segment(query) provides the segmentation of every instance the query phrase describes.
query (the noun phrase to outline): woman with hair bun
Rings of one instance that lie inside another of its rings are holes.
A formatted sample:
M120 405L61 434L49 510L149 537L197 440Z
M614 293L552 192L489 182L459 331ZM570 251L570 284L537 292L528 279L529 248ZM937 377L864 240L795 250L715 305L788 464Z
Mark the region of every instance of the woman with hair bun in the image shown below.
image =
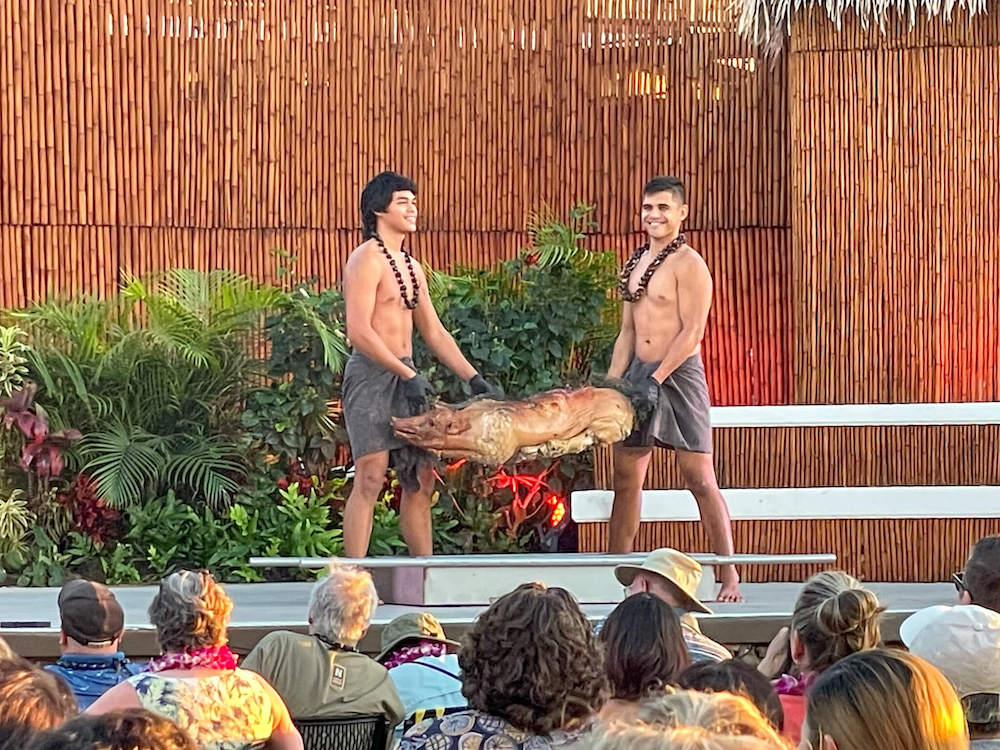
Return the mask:
M874 593L864 588L858 580L842 571L828 571L817 574L806 581L795 605L790 628L783 628L773 640L759 669L769 676L782 675L774 682L784 713L784 734L797 743L800 738L808 691L821 673L846 656L878 647L881 641L880 616L884 610ZM794 666L789 673L782 674L788 661Z

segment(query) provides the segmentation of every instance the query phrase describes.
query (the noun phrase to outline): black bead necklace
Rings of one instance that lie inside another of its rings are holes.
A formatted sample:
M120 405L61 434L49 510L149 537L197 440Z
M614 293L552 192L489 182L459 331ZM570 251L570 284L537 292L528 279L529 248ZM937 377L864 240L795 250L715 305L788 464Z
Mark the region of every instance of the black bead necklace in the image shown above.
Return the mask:
M636 291L632 293L629 289L629 282L633 271L641 258L649 249L649 242L636 249L625 265L619 277L619 290L624 302L636 302L645 295L650 280L657 269L666 259L669 255L677 250L686 243L685 235L681 232L675 240L660 251L644 272L639 281Z
M374 238L386 258L397 281L403 303L407 309L412 310L417 306L419 299L419 283L414 268L412 258L405 248L401 246L402 253L409 272L411 283L412 297L408 297L404 280L392 255L388 250L380 237L376 234Z

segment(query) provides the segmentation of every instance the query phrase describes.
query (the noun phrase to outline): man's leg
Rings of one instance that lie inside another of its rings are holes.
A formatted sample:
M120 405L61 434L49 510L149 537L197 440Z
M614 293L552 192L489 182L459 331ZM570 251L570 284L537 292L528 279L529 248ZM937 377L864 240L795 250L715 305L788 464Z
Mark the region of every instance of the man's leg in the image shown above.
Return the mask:
M343 520L343 538L345 556L352 558L361 558L367 555L372 528L374 508L384 485L389 458L387 450L366 455L356 460L352 490L345 504Z
M428 556L433 554L433 541L430 508L430 499L433 492L435 479L433 469L430 465L422 465L418 471L419 489L414 492L402 491L400 508L400 529L411 556Z
M652 448L628 448L616 443L613 450L613 472L614 498L608 533L608 553L621 554L632 552L635 538L639 530L641 507L641 494Z
M731 521L725 500L718 486L714 470L712 454L676 450L679 468L686 487L694 496L698 505L701 519L714 552L721 555L730 555L734 553L734 547ZM718 574L722 585L718 597L718 601L743 601L739 589L739 576L734 565L719 567Z

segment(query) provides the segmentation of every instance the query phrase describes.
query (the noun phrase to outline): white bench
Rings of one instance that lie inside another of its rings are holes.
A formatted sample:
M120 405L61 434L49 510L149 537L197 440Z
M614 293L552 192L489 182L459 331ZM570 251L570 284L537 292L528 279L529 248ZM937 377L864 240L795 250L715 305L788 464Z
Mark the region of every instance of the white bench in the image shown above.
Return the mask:
M805 488L723 489L732 520L797 520L921 518L1000 518L1000 486L897 486L893 487L821 487ZM699 513L694 497L687 490L646 490L642 493L640 518L645 522L672 521L698 521ZM613 495L611 490L584 490L572 492L572 519L578 523L606 522L610 517Z
M711 407L712 427L781 427L933 425L982 424L1000 424L1000 402L970 402L962 403L851 404L845 405L796 405Z
M940 518L1000 517L1000 486L896 486L892 487L836 487L733 489L723 490L733 520ZM714 428L987 424L1000 424L1000 402L974 402L970 403L930 403L713 407L711 417ZM699 519L697 504L686 490L645 490L642 494L641 521L693 521ZM572 492L572 519L578 523L604 522L609 519L614 494L607 490L584 490Z

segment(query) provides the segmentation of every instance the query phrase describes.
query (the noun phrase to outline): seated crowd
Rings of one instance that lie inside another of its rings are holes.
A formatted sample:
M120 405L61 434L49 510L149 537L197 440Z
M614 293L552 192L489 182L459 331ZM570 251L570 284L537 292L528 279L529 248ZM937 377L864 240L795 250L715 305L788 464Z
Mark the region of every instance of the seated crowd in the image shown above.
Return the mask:
M384 626L376 659L358 651L379 601L369 572L338 563L312 589L306 634L280 630L266 635L237 666L226 635L233 602L207 571L179 571L162 580L148 611L163 654L147 663L132 663L120 649L125 616L112 591L97 582L70 580L60 592L60 660L42 669L19 657L0 639L0 750L240 750L244 748L303 749L299 728L306 720L381 716L389 745L408 750L523 749L638 750L917 750L1000 749L1000 537L986 537L974 546L963 572L954 576L960 603L917 611L899 629L907 650L884 648L880 626L883 607L875 595L846 573L829 570L811 577L802 587L788 627L779 632L758 665L748 664L702 633L694 613L710 611L696 596L702 571L694 560L674 550L657 550L640 566L620 566L614 571L627 596L596 629L568 591L530 582L497 599L481 614L460 643L447 638L439 622L428 613L406 613Z

